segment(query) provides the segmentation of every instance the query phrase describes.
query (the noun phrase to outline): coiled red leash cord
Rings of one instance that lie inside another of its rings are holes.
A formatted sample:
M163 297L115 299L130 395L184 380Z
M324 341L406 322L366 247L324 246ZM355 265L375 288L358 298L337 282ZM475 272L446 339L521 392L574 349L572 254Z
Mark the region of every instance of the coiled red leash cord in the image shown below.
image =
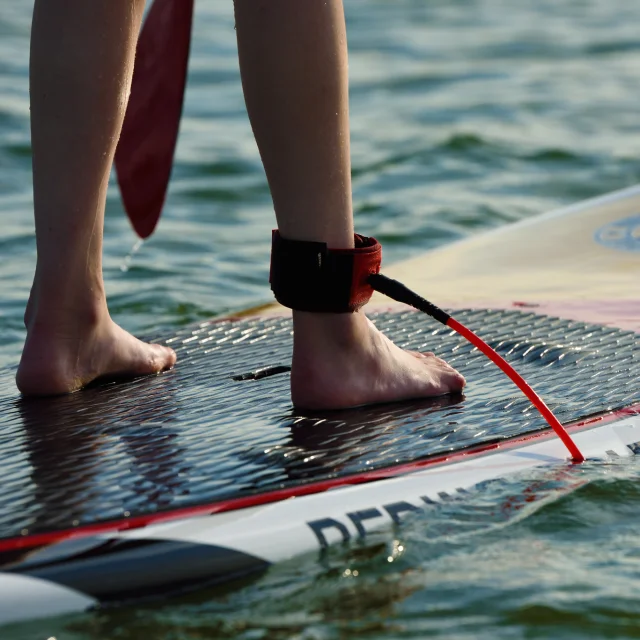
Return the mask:
M572 457L572 461L578 463L583 462L585 458L569 434L545 403L511 365L477 335L441 309L409 289L401 283L381 274L373 274L368 277L368 282L373 289L395 300L409 305L426 313L446 326L451 328L470 342L495 363L518 387L536 407L567 448Z

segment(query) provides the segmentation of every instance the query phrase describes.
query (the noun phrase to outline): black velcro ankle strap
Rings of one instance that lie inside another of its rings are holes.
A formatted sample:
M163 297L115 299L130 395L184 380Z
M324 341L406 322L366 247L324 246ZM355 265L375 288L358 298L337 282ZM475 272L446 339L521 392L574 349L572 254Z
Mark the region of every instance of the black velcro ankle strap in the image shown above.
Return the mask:
M314 312L343 313L356 311L369 301L374 291L367 281L369 276L379 273L382 254L381 245L373 238L355 235L355 249L329 249L325 243L317 242L286 240L274 229L272 239L272 246L270 280L271 288L280 304L294 310Z

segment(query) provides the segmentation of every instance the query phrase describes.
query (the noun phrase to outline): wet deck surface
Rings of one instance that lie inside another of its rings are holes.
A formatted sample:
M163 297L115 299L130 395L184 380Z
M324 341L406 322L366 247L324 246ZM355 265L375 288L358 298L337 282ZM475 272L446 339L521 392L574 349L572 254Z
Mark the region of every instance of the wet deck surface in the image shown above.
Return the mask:
M289 374L276 367L289 365L291 350L291 319L261 318L205 323L184 328L174 335L161 337L179 352L179 367L160 376L98 386L67 397L24 401L17 396L10 371L0 373L0 460L3 490L0 496L0 538L208 502L399 463L541 429L546 424L530 404L500 371L463 339L421 314L389 312L371 316L378 326L403 347L433 351L459 368L469 380L465 395L355 410L302 415L292 410L288 392ZM587 416L640 402L640 345L637 333L513 311L458 311L455 316L475 330L512 363L565 423ZM266 367L277 373L254 379L253 373Z

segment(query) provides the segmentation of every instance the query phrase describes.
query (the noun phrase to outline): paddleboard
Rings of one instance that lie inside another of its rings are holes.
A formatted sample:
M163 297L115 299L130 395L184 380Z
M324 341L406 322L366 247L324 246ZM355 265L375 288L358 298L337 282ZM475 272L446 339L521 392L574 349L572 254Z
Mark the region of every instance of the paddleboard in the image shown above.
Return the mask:
M460 369L469 381L464 395L335 412L302 413L292 410L287 392L292 330L289 311L273 305L187 327L161 338L179 352L179 365L171 372L126 383L100 385L63 398L21 400L17 397L10 370L0 373L0 457L4 486L0 499L0 624L171 595L263 571L273 564L303 553L365 538L372 532L399 525L429 505L464 497L486 481L544 466L568 466L566 450L528 401L495 366L461 337L420 313L377 296L368 307L369 317L396 342L410 349L434 351ZM632 457L640 448L640 186L598 198L470 238L382 270L447 309L507 358L555 411L587 458Z

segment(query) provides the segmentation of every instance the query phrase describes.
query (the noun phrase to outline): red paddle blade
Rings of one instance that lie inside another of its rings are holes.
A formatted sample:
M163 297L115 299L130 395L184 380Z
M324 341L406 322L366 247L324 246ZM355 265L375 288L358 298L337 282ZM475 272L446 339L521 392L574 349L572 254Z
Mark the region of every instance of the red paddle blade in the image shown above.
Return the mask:
M155 0L147 16L138 42L131 94L115 158L116 170L125 209L136 232L142 238L148 237L155 229L163 207L169 182L182 111L190 46L194 0Z

